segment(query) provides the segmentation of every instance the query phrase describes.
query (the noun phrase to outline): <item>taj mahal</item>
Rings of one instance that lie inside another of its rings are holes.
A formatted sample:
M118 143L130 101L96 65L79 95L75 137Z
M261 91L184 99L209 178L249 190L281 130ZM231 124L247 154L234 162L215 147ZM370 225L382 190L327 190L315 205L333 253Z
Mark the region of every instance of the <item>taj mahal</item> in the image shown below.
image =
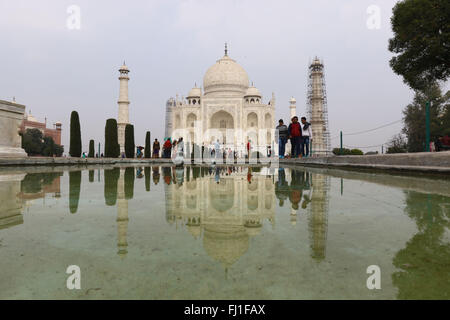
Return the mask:
M249 84L249 78L245 69L229 56L225 45L225 55L207 70L203 79L203 89L196 86L190 90L186 98L170 98L166 105L166 119L165 136L176 138L181 136L186 140L201 145L209 145L218 140L224 147L243 148L250 139L254 146L263 146L270 145L273 139L274 123L275 99L273 93L271 98L267 103L263 103L263 96L255 86Z
M203 78L203 87L194 86L188 93L186 97L177 95L168 99L166 103L165 128L165 138L177 139L181 137L189 144L193 143L199 146L209 147L218 142L222 147L244 153L249 142L253 151L265 154L269 147L277 154L278 144L276 132L275 105L275 95L272 91L271 98L265 102L261 93L253 84L249 82L249 77L245 69L229 56L226 43L224 56L208 69ZM306 112L311 123L313 141L311 145L311 154L318 156L326 156L330 151L330 145L323 63L316 57L309 65L308 87ZM122 152L124 151L125 127L129 122L129 114L128 85L130 69L124 63L119 70L120 86L118 104L118 141ZM293 96L289 101L289 108L290 118L285 122L287 126L293 116L297 116L296 100Z

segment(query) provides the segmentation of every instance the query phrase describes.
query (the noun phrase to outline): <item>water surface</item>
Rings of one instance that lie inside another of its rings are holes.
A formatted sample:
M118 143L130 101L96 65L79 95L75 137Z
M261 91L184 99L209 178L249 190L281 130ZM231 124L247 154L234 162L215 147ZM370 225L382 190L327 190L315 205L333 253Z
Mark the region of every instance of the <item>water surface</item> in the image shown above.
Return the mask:
M450 237L449 229L450 207L449 181L416 177L405 177L322 169L246 167L94 167L84 168L11 169L0 173L0 299L315 299L450 299ZM66 268L75 264L81 269L81 290L68 290ZM368 290L367 285L367 266L378 265L381 271L381 290Z

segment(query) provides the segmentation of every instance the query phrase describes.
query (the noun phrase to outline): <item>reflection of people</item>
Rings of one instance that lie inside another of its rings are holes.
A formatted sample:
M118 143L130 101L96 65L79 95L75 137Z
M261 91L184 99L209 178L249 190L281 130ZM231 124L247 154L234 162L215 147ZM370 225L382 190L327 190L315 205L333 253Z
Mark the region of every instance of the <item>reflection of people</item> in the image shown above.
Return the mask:
M171 183L172 178L171 175L171 168L169 167L162 167L163 176L164 182L168 185L172 184Z
M138 178L142 178L143 176L142 171L143 171L142 167L138 167L136 171L136 177Z
M251 184L252 174L252 168L250 167L248 167L247 178L248 183Z
M301 201L302 197L303 190L304 176L304 172L302 172L298 170L292 170L291 175L290 195L289 198L291 202L292 205L292 209L297 210L299 207L299 202Z
M275 194L276 196L279 200L279 206L282 207L284 203L284 201L288 198L289 194L289 186L285 178L285 169L283 168L279 168L278 171L278 180L276 184L275 185Z
M219 167L216 167L215 172L215 180L218 185L220 181L220 171Z
M153 167L152 166L153 175L152 173L153 177L153 182L156 186L157 185L160 179L159 167L157 166Z

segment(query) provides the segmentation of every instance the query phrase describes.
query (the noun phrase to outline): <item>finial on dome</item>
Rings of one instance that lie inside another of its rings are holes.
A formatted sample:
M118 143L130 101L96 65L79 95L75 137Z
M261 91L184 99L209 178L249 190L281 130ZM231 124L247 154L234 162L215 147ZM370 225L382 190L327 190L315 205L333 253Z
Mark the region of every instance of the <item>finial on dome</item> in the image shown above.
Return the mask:
M228 52L227 45L226 41L225 43L225 56L227 56Z

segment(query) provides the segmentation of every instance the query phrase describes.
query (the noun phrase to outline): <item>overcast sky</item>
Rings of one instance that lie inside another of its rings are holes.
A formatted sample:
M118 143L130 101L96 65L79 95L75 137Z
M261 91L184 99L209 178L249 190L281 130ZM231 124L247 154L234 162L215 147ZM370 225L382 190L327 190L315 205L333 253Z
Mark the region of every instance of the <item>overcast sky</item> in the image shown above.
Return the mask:
M80 114L83 150L87 152L89 139L103 143L106 118L117 118L119 85L118 69L124 60L130 69L129 96L130 102L130 122L135 125L135 144L144 144L146 130L150 130L153 138L163 139L166 100L178 93L185 96L195 83L202 85L204 72L223 55L224 41L229 43L229 55L245 68L250 78L262 93L266 103L274 91L276 98L276 117L287 119L289 114L289 97L294 96L297 100L297 114L305 115L308 62L316 55L324 59L332 146L337 146L339 131L350 133L377 127L402 118L401 110L412 100L413 93L389 67L388 39L392 36L390 21L395 0L369 1L363 0L269 1L253 0L121 1L32 1L0 0L0 59L2 66L0 81L0 99L11 100L13 96L40 120L48 119L48 124L60 120L63 125L62 142L67 153L69 146L69 126L71 110L77 110ZM400 130L403 124L399 123L367 134L344 137L344 144L354 146L381 145ZM71 4L80 7L80 30L67 28L68 8ZM380 28L370 29L376 13L366 13L371 4L380 8Z

